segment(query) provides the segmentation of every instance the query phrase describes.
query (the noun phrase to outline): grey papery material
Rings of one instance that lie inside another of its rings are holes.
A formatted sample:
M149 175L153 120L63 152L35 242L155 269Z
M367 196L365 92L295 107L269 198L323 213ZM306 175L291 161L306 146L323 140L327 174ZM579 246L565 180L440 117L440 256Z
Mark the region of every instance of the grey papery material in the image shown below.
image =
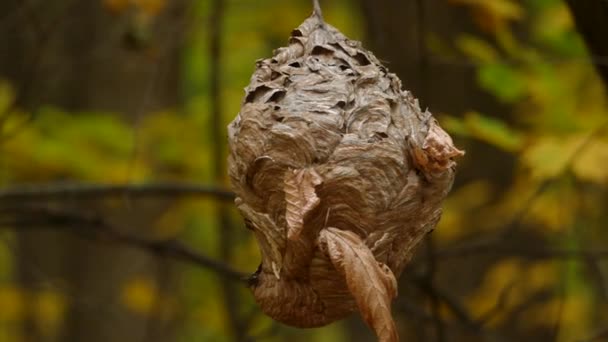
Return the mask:
M288 46L276 50L273 58L258 60L239 114L229 126L229 174L237 197L236 204L257 238L262 253L262 263L252 290L263 311L276 320L299 327L321 326L342 318L358 309L383 341L394 340L396 333L381 334L383 328L375 325L374 303L365 304L360 291L373 295L378 291L394 297L392 279L399 276L420 240L434 228L441 215L441 204L453 182L455 165L452 158L462 155L428 111L422 111L411 93L401 90L401 81L382 65L372 53L362 48L359 42L350 40L314 14L292 33ZM359 269L372 268L379 280L362 279L358 285Z

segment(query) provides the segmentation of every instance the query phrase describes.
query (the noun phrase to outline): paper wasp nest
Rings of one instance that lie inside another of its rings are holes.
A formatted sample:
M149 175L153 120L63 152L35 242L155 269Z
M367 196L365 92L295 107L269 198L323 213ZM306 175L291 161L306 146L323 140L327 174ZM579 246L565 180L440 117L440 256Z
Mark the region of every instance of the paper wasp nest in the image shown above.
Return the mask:
M411 93L401 90L401 81L381 65L374 55L324 22L319 14L314 14L292 33L288 47L279 48L271 58L258 61L239 114L229 126L229 172L236 196L236 204L258 241L262 256L260 268L250 279L251 289L262 310L273 319L296 327L315 327L325 325L358 311L382 341L397 341L398 337L390 312L391 301L397 294L397 279L419 242L437 223L441 214L441 203L452 185L455 163L452 158L462 155L429 112L423 112Z

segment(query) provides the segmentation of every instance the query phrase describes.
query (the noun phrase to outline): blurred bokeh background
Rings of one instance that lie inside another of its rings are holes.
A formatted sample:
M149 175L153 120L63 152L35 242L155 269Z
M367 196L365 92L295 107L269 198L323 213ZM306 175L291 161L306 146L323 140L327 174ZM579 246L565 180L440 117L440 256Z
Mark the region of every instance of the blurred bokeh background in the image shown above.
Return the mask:
M300 330L275 323L261 313L234 271L253 272L259 263L258 247L233 208L225 173L226 127L238 112L243 92L257 59L269 56L312 11L309 0L1 0L0 5L0 341L374 341L374 337L356 316L320 329ZM457 179L438 228L429 236L400 280L400 293L393 308L403 341L608 341L608 192L608 100L608 4L600 0L321 0L326 20L351 38L363 41L438 119L467 153L459 163Z

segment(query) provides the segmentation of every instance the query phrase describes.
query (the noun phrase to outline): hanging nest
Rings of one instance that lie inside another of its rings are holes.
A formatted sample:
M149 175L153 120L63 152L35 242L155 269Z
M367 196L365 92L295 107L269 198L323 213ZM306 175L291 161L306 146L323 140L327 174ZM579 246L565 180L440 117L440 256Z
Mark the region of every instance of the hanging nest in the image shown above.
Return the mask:
M435 227L441 215L441 203L453 184L455 164L453 158L462 154L428 111L421 111L418 102L410 92L401 90L401 81L383 66L372 53L362 48L359 42L348 39L335 28L325 23L318 10L292 32L288 46L276 50L273 57L258 61L239 114L229 126L229 174L237 197L235 202L261 249L262 263L250 280L250 287L262 310L275 320L297 327L316 327L325 325L358 311L382 341L397 341L398 337L390 310L391 301L397 294L397 279L421 239Z

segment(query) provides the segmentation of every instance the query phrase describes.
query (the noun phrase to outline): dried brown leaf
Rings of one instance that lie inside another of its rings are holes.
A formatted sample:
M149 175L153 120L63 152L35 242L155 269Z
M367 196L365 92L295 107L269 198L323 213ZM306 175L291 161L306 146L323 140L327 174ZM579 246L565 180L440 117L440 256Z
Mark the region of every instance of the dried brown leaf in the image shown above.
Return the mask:
M284 187L286 206L285 218L288 225L287 237L291 240L297 239L303 227L305 215L313 209L319 204L320 200L317 196L315 190L315 186L321 184L322 180L321 176L313 169L301 169L297 170L288 170L285 175L284 183Z
M349 290L353 296L364 320L375 332L380 342L393 342L398 341L398 334L391 313L391 301L397 294L397 282L391 270L384 264L377 261L371 251L355 233L335 228L326 228L320 232L320 246L328 255L334 266L345 278Z
M435 119L432 119L429 126L428 133L421 145L415 144L412 146L413 158L418 168L428 173L440 173L457 165L453 159L464 155L464 151L459 150L455 147L451 138L437 123Z

